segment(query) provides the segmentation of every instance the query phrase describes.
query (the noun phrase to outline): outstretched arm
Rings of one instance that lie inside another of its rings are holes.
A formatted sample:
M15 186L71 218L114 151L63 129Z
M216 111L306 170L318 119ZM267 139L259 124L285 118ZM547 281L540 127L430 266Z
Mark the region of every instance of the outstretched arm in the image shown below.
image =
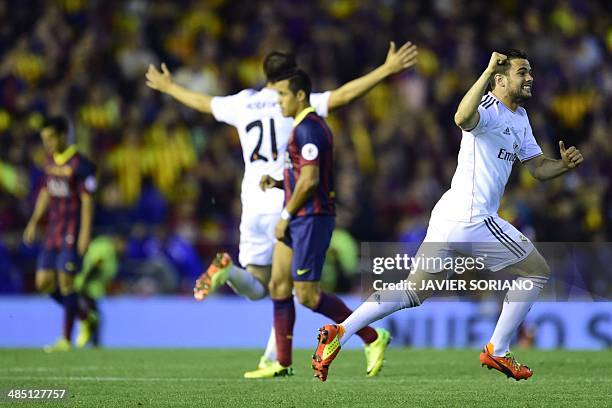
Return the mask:
M339 108L348 104L365 94L375 86L388 77L411 67L416 64L418 52L417 47L410 42L406 42L398 51L394 42L391 42L385 63L364 76L351 81L332 91L329 98L328 107L329 111Z
M506 63L507 56L496 52L493 52L488 65L485 70L474 84L468 91L462 99L455 114L454 119L457 126L464 130L469 130L474 128L478 124L480 117L478 110L478 106L487 88L490 77L494 74L496 66Z
M146 75L147 80L146 85L151 88L171 96L183 104L201 112L208 113L212 113L211 104L212 97L208 95L192 91L177 84L172 81L171 75L164 62L161 65L162 72L158 71L153 65L149 65Z
M583 161L583 157L579 150L573 146L566 150L563 141L560 141L559 144L561 156L561 159L552 159L541 155L529 160L524 163L533 177L541 181L548 180L557 177L566 172L579 166Z

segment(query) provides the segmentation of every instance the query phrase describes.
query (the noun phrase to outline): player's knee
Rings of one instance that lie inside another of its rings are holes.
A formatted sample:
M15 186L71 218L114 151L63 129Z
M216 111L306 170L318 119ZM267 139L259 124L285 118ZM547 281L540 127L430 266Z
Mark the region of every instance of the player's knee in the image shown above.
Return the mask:
M414 291L413 293L415 294L418 300L418 302L415 302L415 306L419 306L427 299L431 296L431 292L429 291Z
M288 297L291 295L292 288L290 282L283 280L278 280L272 279L269 283L268 287L271 297L275 299L280 299Z
M35 282L36 289L40 293L47 294L52 294L55 290L55 279L51 276L45 276L41 277L37 276Z
M539 259L538 266L536 274L543 277L548 278L549 278L551 272L550 267L547 262L542 255L538 252L538 257Z
M296 287L296 293L299 303L306 307L311 309L315 309L318 305L320 298L320 293L314 290L308 289L297 290Z
M74 286L72 277L62 277L60 274L59 284L59 288L62 295L67 295L73 292L74 290Z
M548 264L542 255L536 249L530 256L528 264L529 269L528 274L530 276L536 276L548 279L550 275L550 268Z

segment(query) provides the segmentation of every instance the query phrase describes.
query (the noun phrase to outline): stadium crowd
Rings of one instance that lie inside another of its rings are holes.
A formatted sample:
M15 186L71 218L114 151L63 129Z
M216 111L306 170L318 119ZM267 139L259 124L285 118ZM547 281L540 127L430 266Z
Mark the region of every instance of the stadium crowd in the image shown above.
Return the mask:
M415 241L423 238L431 208L449 185L455 167L461 133L452 120L459 100L485 66L492 51L513 47L527 50L534 74L534 97L526 104L534 133L545 153L558 158L558 140L579 147L586 159L578 171L548 183L538 183L518 164L507 189L500 214L537 241L610 241L612 234L612 144L609 140L612 116L612 23L605 1L531 1L526 6L514 1L478 1L438 0L427 2L333 0L329 1L160 1L30 0L0 4L0 115L0 293L32 291L36 249L21 245L21 237L41 182L41 166L45 159L38 133L45 115L67 114L72 120L73 135L80 149L97 163L99 179L94 235L118 234L127 239L119 275L111 290L116 293L189 292L197 275L217 250L226 249L236 256L240 207L239 189L243 166L238 138L234 128L223 125L145 87L144 74L149 64L167 63L177 83L211 95L233 94L244 88L263 86L261 62L268 51L279 49L296 51L299 63L313 76L315 90L329 90L383 63L389 40L414 42L419 48L419 68L394 77L372 90L367 97L328 118L335 136L339 234L328 267L328 285L344 291L358 284L357 241Z

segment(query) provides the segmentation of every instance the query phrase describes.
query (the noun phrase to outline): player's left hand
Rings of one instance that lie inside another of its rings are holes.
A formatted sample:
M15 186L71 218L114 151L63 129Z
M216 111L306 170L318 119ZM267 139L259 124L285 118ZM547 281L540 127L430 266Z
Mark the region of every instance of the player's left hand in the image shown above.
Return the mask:
M77 249L78 253L80 256L84 256L88 248L90 242L90 238L86 236L84 235L86 234L79 234L79 236L77 244Z
M578 149L573 146L567 149L565 147L563 141L559 141L559 146L562 160L567 168L570 169L576 168L578 166L584 161L583 157L581 153Z
M282 240L285 236L288 225L288 220L286 220L280 219L277 224L275 228L275 236L277 240Z
M390 44L386 60L384 65L388 70L390 74L394 74L409 68L415 65L417 61L418 51L416 46L409 41L404 44L397 52L395 42L391 41Z

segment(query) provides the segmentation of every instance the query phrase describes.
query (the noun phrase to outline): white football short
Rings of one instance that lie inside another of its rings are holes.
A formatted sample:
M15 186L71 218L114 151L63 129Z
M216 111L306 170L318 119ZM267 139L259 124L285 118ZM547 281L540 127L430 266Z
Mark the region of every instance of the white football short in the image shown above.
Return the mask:
M446 259L460 257L470 257L480 259L486 269L494 272L519 262L526 258L534 249L533 243L512 225L495 214L487 217L483 220L476 222L464 222L448 220L438 217L431 217L426 236L417 253L428 258L439 258ZM441 272L441 268L432 266L424 268L427 272ZM431 262L428 265L440 265L440 263Z
M239 255L239 262L244 268L248 265L257 265L262 266L271 265L273 252L276 241L274 234L275 227L280 218L280 214L258 214L254 213L248 214L243 212L241 219L240 230Z

